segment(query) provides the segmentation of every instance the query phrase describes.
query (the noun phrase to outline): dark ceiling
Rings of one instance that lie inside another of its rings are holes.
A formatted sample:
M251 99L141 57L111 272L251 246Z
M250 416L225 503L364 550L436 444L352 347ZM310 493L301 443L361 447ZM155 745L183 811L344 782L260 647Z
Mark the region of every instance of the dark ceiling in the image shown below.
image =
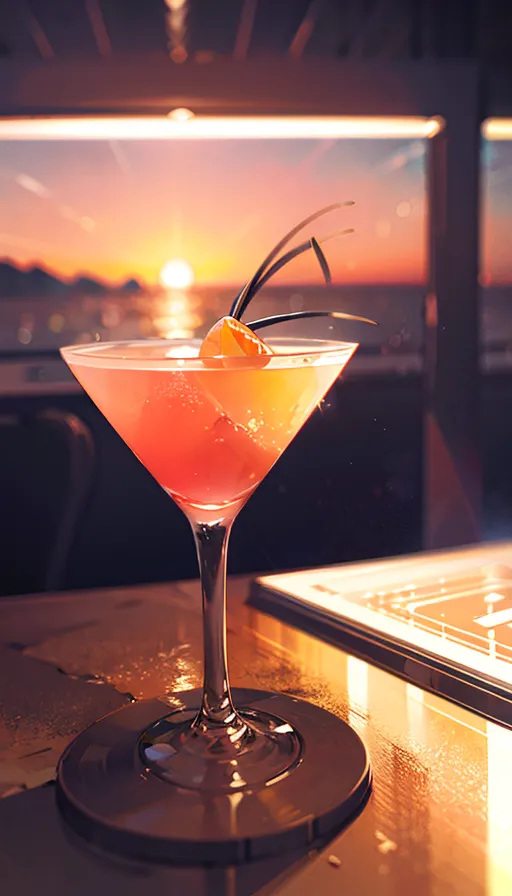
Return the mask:
M477 58L487 63L508 63L512 31L512 4L507 0L0 0L0 57L17 60L40 58L44 59L87 58L117 54L165 52L177 63L190 59L203 63L220 55L241 59L275 55L387 59Z

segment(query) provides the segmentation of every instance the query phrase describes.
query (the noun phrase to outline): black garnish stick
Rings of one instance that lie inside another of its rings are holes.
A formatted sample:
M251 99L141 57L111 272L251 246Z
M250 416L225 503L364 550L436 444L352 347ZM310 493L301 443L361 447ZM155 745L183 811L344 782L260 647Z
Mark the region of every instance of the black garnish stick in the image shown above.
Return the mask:
M310 241L313 250L317 258L323 274L325 281L327 285L331 284L332 278L328 263L326 258L317 240L313 236Z
M247 293L251 291L254 285L283 248L287 245L294 236L315 220L337 209L347 206L354 205L353 201L347 201L340 203L335 203L325 207L309 216L297 225L277 243L262 263L252 278L247 283L233 304L229 315L236 319L239 319L239 308L243 303Z
M288 253L279 258L265 273L246 296L245 300L238 313L238 319L240 320L249 304L256 294L276 273L298 256L312 248L311 239L291 249ZM346 228L321 237L317 242L322 244L337 237L349 234L354 233L354 228Z
M246 324L247 327L254 331L273 324L277 324L292 320L317 317L330 317L335 319L339 319L356 321L378 326L377 322L367 318L343 312L329 311L301 311L299 312L292 312L259 319Z

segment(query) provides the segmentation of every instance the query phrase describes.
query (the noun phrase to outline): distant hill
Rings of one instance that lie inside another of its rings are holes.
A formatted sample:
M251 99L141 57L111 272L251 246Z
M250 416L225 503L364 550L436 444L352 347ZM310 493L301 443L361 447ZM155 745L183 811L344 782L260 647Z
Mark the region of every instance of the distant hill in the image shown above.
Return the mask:
M41 267L37 266L26 269L19 268L9 260L1 260L0 265L0 298L44 298L53 296L68 297L79 294L85 294L97 296L123 293L127 295L144 291L142 285L134 278L128 279L119 287L115 287L84 274L69 282L62 280Z
M144 289L140 282L134 278L130 278L121 285L117 291L120 292L129 294L136 293L140 293L144 292Z
M19 296L28 298L33 297L65 294L68 290L68 285L43 269L38 267L22 270L7 261L1 261L0 266L0 297L6 298Z
M98 295L108 293L112 289L105 284L88 276L83 275L78 277L70 284L69 291L75 293L79 293L91 295Z

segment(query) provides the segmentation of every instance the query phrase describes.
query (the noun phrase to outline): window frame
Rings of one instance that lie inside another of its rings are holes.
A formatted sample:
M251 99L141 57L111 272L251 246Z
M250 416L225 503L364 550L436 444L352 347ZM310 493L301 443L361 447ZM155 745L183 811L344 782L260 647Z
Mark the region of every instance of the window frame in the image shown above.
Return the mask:
M439 133L428 141L427 181L428 233L428 282L425 321L423 503L425 548L447 547L479 540L482 481L478 434L479 321L479 193L481 124L486 117L482 95L482 78L477 64L469 62L413 62L387 65L333 60L256 59L241 63L222 58L203 65L195 63L176 64L163 56L113 57L105 60L40 63L2 62L0 69L0 118L76 115L166 115L175 108L189 108L197 115L236 116L390 116L439 117L444 123ZM503 90L495 87L492 101L487 101L487 114L503 109Z

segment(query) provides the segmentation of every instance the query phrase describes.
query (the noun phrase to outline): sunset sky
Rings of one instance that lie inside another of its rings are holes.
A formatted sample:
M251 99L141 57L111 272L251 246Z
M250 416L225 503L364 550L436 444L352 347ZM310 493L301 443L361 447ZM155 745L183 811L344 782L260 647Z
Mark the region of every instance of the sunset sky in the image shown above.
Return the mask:
M297 140L177 141L162 142L3 142L0 146L0 182L3 200L0 227L0 256L25 264L40 263L67 278L83 271L113 281L135 275L150 284L156 283L162 266L171 258L185 259L193 268L197 284L240 284L248 278L275 242L298 221L316 209L337 200L353 199L357 204L318 223L313 232L316 236L344 227L355 227L356 233L326 245L335 283L422 283L425 276L425 232L424 145L423 141L382 140ZM512 209L512 146L494 144L486 150L491 221L484 229L484 274L494 282L512 280L512 267L509 237ZM281 273L281 283L317 282L319 275L312 258L303 258Z

